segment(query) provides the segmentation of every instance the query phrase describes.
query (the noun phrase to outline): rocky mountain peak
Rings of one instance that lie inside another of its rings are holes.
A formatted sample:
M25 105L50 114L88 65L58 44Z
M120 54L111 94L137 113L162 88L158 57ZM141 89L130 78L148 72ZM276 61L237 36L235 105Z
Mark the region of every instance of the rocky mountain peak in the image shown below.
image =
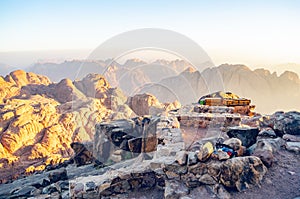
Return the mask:
M286 71L280 75L281 80L282 79L286 79L292 81L296 81L300 83L298 74L294 72L290 71Z
M182 72L184 73L193 73L197 71L194 67L189 67Z
M106 91L111 87L107 80L106 80L104 76L97 74L92 73L94 74L89 74L79 81L75 81L74 83L77 88L83 93L87 96L90 97L100 98L103 97L102 93Z
M225 63L227 64L220 64L222 65L218 66L219 70L229 70L227 71L236 70L240 70L251 71L251 70L248 66L240 64L229 64Z
M48 85L52 82L45 76L39 75L29 72L29 73L22 70L17 70L10 73L10 74L5 77L5 80L18 86L19 87L30 84L41 84Z

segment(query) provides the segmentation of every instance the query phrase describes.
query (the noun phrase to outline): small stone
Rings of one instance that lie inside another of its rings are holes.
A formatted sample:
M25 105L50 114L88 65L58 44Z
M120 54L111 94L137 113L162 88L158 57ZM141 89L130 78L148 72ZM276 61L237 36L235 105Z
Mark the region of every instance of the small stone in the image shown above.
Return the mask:
M286 142L286 147L289 148L287 147L292 147L299 148L300 150L300 142Z
M207 160L208 160L208 159L213 152L214 148L211 142L208 142L204 144L200 149L200 150L197 155L198 159L203 162Z
M122 157L123 156L119 155L112 154L110 157L110 158L112 161L118 163L116 162L121 162L122 161Z
M128 190L129 192L130 186L130 185L127 180L123 180L119 182L115 182L117 183L111 185L111 188L114 193L119 193L117 194L126 193Z
M147 172L149 173L144 173L142 179L141 188L143 188L145 190L149 189L155 186L156 181L156 177L154 172Z
M173 163L168 164L168 163L164 165L164 170L167 171L173 172L177 174L186 174L187 172L187 166L182 166L178 164L178 163L174 161Z
M115 150L113 154L116 155L122 155L123 150L116 150L116 152Z
M42 194L50 194L56 192L58 192L58 190L54 184L53 184L49 186L48 186L44 188L43 187Z
M218 183L213 179L213 177L208 174L204 174L204 175L200 177L199 181L204 184L211 185Z
M240 139L236 138L231 138L229 139L224 141L223 144L224 144L230 147L235 151L239 150L242 145L242 143Z
M196 164L198 159L197 158L197 153L195 152L189 151L188 154L188 164L189 166L192 165Z
M243 146L241 146L239 150L236 151L236 156L244 156L246 153L247 148Z
M50 186L50 180L46 177L44 178L43 178L37 183L32 184L32 186L33 186L39 189L39 188L48 186L49 184Z
M274 160L274 156L272 152L267 150L258 150L254 152L253 155L254 156L259 157L266 167L267 166L269 169L272 165Z
M208 164L207 167L207 172L209 175L215 177L213 178L218 178L220 171L220 167L221 169L222 162L216 161L218 162Z
M195 165L190 166L189 169L189 173L191 173L195 175L199 174L201 175L205 173L207 173L207 164L203 163L199 163L201 162L198 163Z
M230 199L231 197L230 193L225 189L223 185L217 184L213 186L213 191L217 196L219 198L226 199Z
M269 128L265 128L261 129L262 130L258 133L258 137L263 138L276 138L277 136L274 130L273 129L268 127Z
M288 134L284 134L286 135L283 135L283 139L287 141L294 142L300 142L300 136L292 135Z
M32 193L36 190L36 188L32 186L26 186L24 187L23 187L17 191L15 192L14 196L18 198L19 197L29 197L33 195Z
M189 190L186 186L186 185L181 182L172 180L172 181L167 180L166 182L164 196L165 199L174 199L179 198L188 194Z
M186 151L179 151L178 153L177 151L175 158L179 165L185 165L187 162L187 156Z
M268 178L266 179L265 180L266 184L272 184L272 180Z
M295 175L295 172L291 171L289 171L287 172L291 175Z
M219 160L226 160L230 158L230 157L227 153L227 152L222 151L218 151L217 154Z
M103 194L103 192L105 192L108 188L109 190L109 188L111 185L111 183L107 183L109 182L105 183L104 183L99 186L99 188L98 188L100 193Z
M170 171L166 171L165 173L168 179L178 179L179 180L180 179L180 175L174 172Z
M69 191L65 191L61 193L61 198L64 199L69 199L70 198Z
M84 184L82 183L78 183L78 185L77 183L73 189L75 195L76 195L84 191Z
M66 180L68 179L67 172L65 168L60 168L62 169L55 170L51 172L48 174L48 178L49 178L51 183L53 183L57 182L61 180Z
M180 199L191 199L193 198L186 196L182 196L184 197L180 197Z
M85 183L86 187L85 191L90 191L95 190L96 186L96 185L93 181L89 181L91 182L87 182L86 185Z
M59 192L62 192L64 190L69 190L69 181L59 181L55 183L55 185Z
M61 197L59 193L58 192L54 192L50 194L50 198L53 199L61 199Z

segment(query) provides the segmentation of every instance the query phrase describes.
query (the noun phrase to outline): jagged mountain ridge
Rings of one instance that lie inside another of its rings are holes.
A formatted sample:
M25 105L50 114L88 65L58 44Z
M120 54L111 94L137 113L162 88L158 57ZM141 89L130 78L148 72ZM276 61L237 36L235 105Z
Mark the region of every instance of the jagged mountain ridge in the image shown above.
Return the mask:
M183 104L195 102L203 95L219 90L231 91L243 97L250 98L255 105L257 105L257 111L264 113L269 113L281 110L299 110L300 104L300 80L297 74L293 72L287 71L278 76L275 72L271 74L269 70L262 69L250 70L247 66L241 65L234 65L224 64L217 67L205 69L202 73L191 70L186 70L177 76L166 78L161 81L156 85L151 85L143 90L144 91L154 94L160 100L173 100L176 96L184 100L179 100Z
M164 66L166 72L161 71L161 75L157 73L154 77L147 77L151 79L156 78L157 80L158 76L164 78L170 75L174 75L174 71L177 72L181 72L188 67L192 65L182 60L174 60L170 61L166 60L158 60L151 62L146 62L142 60L136 59L129 59L122 64L114 60L108 59L104 61L100 60L80 60L66 61L60 64L54 63L37 63L30 67L24 70L43 75L44 75L50 78L52 81L57 82L64 78L68 78L73 80L82 78L90 73L96 73L105 75L110 83L114 86L113 77L120 78L123 74L129 70L140 73L146 73L142 70L150 71L147 68L151 67ZM112 77L112 80L108 79Z

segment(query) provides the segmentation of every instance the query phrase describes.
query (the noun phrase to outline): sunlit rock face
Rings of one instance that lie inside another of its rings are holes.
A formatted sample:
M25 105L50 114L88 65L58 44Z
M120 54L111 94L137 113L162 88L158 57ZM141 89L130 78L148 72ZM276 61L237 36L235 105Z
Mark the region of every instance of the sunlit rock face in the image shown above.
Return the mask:
M11 73L5 77L0 77L0 158L0 167L4 169L9 169L13 165L23 166L19 173L25 172L28 173L44 169L48 164L56 164L72 157L73 153L70 147L71 142L88 142L94 140L95 128L95 124L106 121L134 118L138 115L151 114L155 114L181 107L179 102L161 104L154 96L146 94L139 96L134 96L129 100L119 88L113 88L103 76L98 74L89 74L80 80L72 81L69 79L63 79L56 83L51 82L47 77L18 70ZM140 139L132 141L131 148ZM3 178L8 178L8 176L3 175Z
M29 73L19 70L11 73L4 78L0 76L0 158L1 168L9 168L12 163L23 166L25 171L27 167L34 161L36 165L26 171L38 170L49 164L55 164L69 158L73 155L70 145L73 142L91 141L94 137L95 128L95 124L105 120L128 118L135 116L134 112L125 104L127 97L119 90L115 88L111 88L108 82L100 75L92 74L87 76L81 80L74 82L68 79L64 79L57 83L52 83L47 77Z

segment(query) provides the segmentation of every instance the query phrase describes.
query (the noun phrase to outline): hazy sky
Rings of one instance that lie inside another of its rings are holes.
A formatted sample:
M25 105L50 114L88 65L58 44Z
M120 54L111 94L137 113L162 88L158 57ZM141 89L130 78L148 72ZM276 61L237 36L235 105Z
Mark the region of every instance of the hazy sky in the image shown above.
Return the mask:
M86 49L87 54L103 42L113 36L126 31L141 28L158 28L169 29L185 35L200 44L217 65L225 62L232 63L240 63L255 66L263 66L291 62L300 63L300 1L210 1L178 1L174 0L166 1L91 1L87 0L77 1L58 1L54 0L48 1L41 0L37 1L25 0L1 0L0 5L0 52L30 51L76 49Z

